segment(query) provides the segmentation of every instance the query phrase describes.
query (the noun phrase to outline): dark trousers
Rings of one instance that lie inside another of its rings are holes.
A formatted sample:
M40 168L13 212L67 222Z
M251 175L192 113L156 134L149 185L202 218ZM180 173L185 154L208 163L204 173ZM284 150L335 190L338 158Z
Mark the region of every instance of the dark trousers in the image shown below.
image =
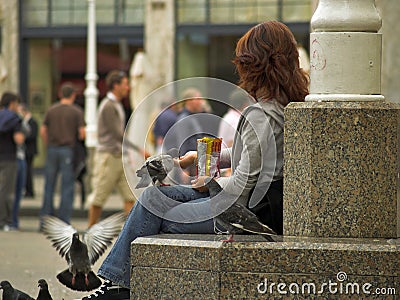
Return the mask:
M266 194L263 198L258 205L251 209L258 217L261 222L267 225L277 233L277 234L282 235L283 233L283 180L284 179L272 182Z
M27 196L31 196L33 197L35 193L34 194L33 177L33 162L34 156L28 155L26 157L26 175L25 194Z

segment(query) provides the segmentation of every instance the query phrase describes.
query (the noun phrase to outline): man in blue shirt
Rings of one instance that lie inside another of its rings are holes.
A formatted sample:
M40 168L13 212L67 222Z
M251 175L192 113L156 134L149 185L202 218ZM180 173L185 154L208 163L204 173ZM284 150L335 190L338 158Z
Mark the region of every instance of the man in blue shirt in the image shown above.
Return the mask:
M19 100L19 96L10 92L4 92L1 98L0 107L0 191L0 230L9 231L12 220L12 211L17 170L17 158L16 160L17 145L23 144L25 138L21 128L22 121L17 114Z

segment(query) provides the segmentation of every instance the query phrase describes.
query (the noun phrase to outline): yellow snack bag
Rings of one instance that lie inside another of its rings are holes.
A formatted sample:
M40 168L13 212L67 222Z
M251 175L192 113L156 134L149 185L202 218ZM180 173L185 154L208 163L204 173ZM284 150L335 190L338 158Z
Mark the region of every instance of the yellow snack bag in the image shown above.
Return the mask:
M197 152L198 156L197 171L197 176L203 176L220 177L220 167L219 169L220 155L222 142L222 138L205 137L197 140Z

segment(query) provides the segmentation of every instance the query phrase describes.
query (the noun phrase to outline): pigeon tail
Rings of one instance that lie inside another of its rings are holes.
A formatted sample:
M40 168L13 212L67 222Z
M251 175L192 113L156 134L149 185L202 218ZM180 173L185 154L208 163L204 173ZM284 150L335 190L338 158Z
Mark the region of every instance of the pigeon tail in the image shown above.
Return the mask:
M99 277L92 271L90 271L86 276L83 272L78 272L75 276L74 284L72 284L72 283L74 276L69 270L68 268L57 275L57 279L64 285L73 290L80 291L90 291L96 289L101 286L101 281Z

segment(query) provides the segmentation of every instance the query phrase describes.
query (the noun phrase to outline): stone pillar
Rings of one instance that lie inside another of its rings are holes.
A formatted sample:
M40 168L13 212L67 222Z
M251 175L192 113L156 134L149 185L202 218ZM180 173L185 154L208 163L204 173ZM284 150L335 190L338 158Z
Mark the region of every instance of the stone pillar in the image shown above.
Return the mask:
M396 1L376 0L376 5L379 12L383 19L382 27L380 31L384 35L383 44L382 78L382 93L388 101L400 103L400 87L399 83L400 73L400 39L398 38L400 35L399 17L400 13L400 4Z
M321 0L311 21L310 50L311 76L310 93L305 103L293 103L288 106L285 113L285 175L284 200L284 235L319 237L378 237L391 238L400 236L399 215L399 158L400 106L385 101L380 89L382 36L378 31L381 26L381 19L375 7L374 0Z
M155 97L145 98L150 94L157 89L166 84L170 83L174 80L175 26L175 5L173 0L146 0L145 37L145 44L144 51L139 51L135 56L130 70L131 80L131 103L135 110L129 124L129 129L126 134L129 140L140 147L144 148L151 153L153 152L153 146L148 140L148 131L157 112L159 111L161 102L165 100L160 97L156 98ZM141 154L137 153L133 155L133 168L139 168L142 163L143 158Z
M99 92L96 85L98 77L97 73L97 66L96 59L97 55L96 38L96 19L95 0L88 0L88 17L87 52L87 66L85 78L87 83L87 86L84 92L85 98L85 110L86 132L86 147L95 147L97 143L97 105Z
M18 1L0 1L1 20L2 42L0 52L0 95L5 91L10 91L19 92L19 52L15 49L19 49L18 29L19 15L18 17L19 8Z
M87 62L85 79L87 84L84 92L85 98L85 111L86 133L85 143L87 148L87 176L85 176L85 184L87 188L87 192L91 192L92 188L91 183L93 172L94 161L93 163L95 149L97 142L97 109L99 92L97 86L98 75L97 74L97 51L96 28L96 17L95 0L88 0L88 18L87 41Z
M381 26L381 19L374 5L374 0L348 0L339 2L328 0L321 0L311 20L311 27L313 31L310 35L310 57L312 70L311 74L310 94L305 100L312 101L366 101L383 100L380 87L382 39L381 34L377 33Z

